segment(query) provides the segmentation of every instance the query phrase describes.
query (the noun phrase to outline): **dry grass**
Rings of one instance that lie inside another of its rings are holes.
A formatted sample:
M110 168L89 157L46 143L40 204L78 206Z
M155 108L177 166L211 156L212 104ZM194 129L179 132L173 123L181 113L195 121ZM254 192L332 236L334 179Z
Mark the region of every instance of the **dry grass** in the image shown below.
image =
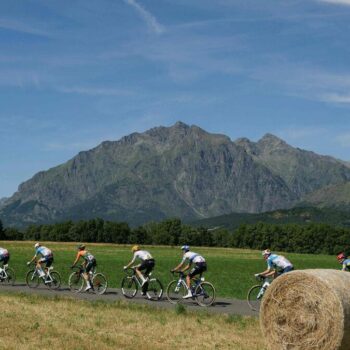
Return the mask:
M230 316L187 313L176 314L173 310L161 310L145 306L122 303L113 304L101 302L94 303L61 298L50 299L37 296L0 294L1 310L1 321L0 349L34 349L38 348L51 349L133 349L138 348L147 349L177 349L181 348L206 349L265 350L257 319Z

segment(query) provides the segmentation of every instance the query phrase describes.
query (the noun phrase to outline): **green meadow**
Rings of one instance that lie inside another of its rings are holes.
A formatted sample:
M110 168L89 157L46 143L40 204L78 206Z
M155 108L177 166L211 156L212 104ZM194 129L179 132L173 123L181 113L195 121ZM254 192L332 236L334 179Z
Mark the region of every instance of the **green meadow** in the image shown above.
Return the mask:
M255 283L254 274L265 270L266 264L259 251L253 250L222 248L191 247L192 250L204 256L208 264L208 270L205 274L206 280L212 282L216 288L218 296L245 299L247 291ZM87 248L97 259L97 270L105 274L111 287L119 287L124 274L123 267L132 259L131 246L108 244L98 244L88 243ZM154 246L144 246L143 248L150 251L156 261L156 267L153 274L160 279L165 287L169 281L173 279L170 269L174 268L181 260L182 253L179 247ZM9 249L11 257L9 264L15 271L17 282L24 282L27 269L26 263L34 256L34 242L27 242L1 241L0 246ZM69 273L73 272L70 268L75 258L77 243L42 242L42 244L53 250L55 260L53 266L61 275L63 284L67 286ZM321 268L340 269L340 266L334 256L323 255L297 254L279 252L291 260L296 269Z

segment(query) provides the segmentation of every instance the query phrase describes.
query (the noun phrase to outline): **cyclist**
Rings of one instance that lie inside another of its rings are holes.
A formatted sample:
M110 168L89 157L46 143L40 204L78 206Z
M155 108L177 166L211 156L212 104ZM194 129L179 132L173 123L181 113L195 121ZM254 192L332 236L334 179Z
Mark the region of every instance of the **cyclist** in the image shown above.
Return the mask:
M2 272L4 265L6 265L8 262L10 258L10 255L7 249L3 248L0 247L0 262L4 263L3 264L1 268L0 266L0 272Z
M147 251L145 250L141 250L139 246L135 245L136 246L133 246L131 250L134 255L133 256L132 260L125 266L124 265L124 270L125 270L131 267L135 261L137 259L141 260L141 263L135 267L135 270L139 278L141 279L142 283L142 294L145 295L146 291L145 291L147 284L148 280L147 278L149 274L153 269L155 265L155 261L151 254ZM143 275L142 270L145 270Z
M187 295L183 296L184 299L192 297L191 284L191 280L195 275L201 274L207 270L207 265L204 257L194 252L190 252L190 247L187 245L185 245L180 248L184 252L182 260L180 264L174 268L171 272L175 272L180 270L182 268L181 272L186 272L184 271L188 270L191 266L193 262L195 265L186 277L186 282L188 290ZM186 261L189 263L183 268Z
M264 271L255 275L256 276L270 277L271 276L277 277L284 273L290 272L290 271L294 270L294 268L291 262L283 256L281 255L272 254L270 250L268 249L267 249L262 252L262 255L267 262L267 269Z
M350 271L350 259L346 256L344 252L337 254L337 259L340 264L342 264L342 271Z
M84 263L82 264L84 268L84 271L83 276L86 281L87 286L84 291L87 291L93 288L90 279L89 272L98 265L97 264L95 257L89 252L85 249L85 245L83 244L82 244L77 247L78 251L76 258L71 268L74 268L80 258L84 258Z
M42 268L42 264L45 263L45 272L51 266L54 260L52 251L46 247L37 242L34 246L35 250L35 254L32 259L28 262L27 261L27 265L29 265L35 260L36 260L38 255L42 256L41 257L41 258L36 261L36 267L39 273L39 276L45 279L45 273Z

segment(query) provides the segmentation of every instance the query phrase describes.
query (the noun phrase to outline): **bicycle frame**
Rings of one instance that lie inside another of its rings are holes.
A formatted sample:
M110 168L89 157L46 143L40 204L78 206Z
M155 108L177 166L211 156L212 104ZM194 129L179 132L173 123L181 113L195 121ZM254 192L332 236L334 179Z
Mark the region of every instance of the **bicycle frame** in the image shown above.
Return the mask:
M187 284L186 281L186 276L184 272L179 271L177 272L179 275L179 279L175 290L177 293L179 289L181 284L188 290ZM196 288L204 279L202 276L202 274L199 274L201 275L197 278L192 279L193 283L191 286L191 290L194 298L196 296L195 292Z

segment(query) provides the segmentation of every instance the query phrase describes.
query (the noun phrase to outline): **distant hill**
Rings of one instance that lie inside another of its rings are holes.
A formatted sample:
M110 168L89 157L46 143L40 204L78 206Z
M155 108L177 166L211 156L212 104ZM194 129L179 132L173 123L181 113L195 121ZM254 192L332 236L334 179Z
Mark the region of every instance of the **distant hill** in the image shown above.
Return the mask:
M224 135L208 133L197 126L189 126L180 122L170 127L157 127L142 133L134 133L124 137L117 141L107 141L88 151L82 152L67 162L49 170L37 173L34 177L20 185L18 191L0 207L0 218L6 225L23 226L33 223L50 223L70 219L76 220L100 217L106 220L126 221L133 226L152 220L159 220L169 217L178 217L185 221L189 221L232 213L257 213L292 207L301 201L307 195L331 185L340 185L350 181L350 168L340 161L333 158L294 148L275 136L268 134L256 143L243 138L234 142Z
M279 210L257 214L237 213L233 213L216 217L194 221L190 223L197 227L202 226L210 229L225 228L230 230L234 230L242 224L255 224L259 222L274 224L288 224L293 223L297 224L320 223L324 223L336 226L350 227L350 212L342 211L331 208L298 207L286 210Z

